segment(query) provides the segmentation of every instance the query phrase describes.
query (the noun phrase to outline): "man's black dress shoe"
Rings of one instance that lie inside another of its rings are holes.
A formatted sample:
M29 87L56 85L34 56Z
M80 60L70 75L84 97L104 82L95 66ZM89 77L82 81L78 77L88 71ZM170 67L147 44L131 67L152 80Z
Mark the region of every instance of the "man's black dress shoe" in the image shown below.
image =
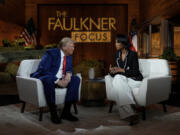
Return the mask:
M135 115L133 115L128 118L129 124L131 126L136 125L139 121L139 117L136 113Z
M60 124L61 123L61 119L59 118L57 114L56 105L52 104L50 105L49 105L51 117L51 121L55 124Z
M55 124L60 124L61 123L61 119L57 116L51 116L51 121Z
M61 117L63 119L74 122L80 120L78 118L74 116L70 113L66 113L68 114L62 114Z

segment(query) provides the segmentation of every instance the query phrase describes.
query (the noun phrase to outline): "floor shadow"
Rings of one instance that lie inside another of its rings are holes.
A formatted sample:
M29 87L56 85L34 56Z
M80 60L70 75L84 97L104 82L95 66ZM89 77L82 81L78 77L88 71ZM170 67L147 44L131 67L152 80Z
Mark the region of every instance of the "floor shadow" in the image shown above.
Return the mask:
M0 95L0 106L3 106L11 104L15 104L20 103L20 101L18 95Z

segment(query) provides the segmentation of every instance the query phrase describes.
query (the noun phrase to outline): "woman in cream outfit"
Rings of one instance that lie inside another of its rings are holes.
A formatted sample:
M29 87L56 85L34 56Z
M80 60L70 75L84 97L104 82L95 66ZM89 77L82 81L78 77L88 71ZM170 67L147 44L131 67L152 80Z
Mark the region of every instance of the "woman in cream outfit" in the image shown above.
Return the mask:
M113 99L117 103L120 115L120 118L123 119L130 120L131 124L133 123L137 123L137 114L136 114L133 106L136 104L134 98L133 99L132 89L140 87L141 83L141 82L143 78L139 70L138 58L137 53L132 51L129 49L130 45L129 39L128 36L124 35L117 35L116 38L116 42L115 46L116 46L115 61L114 67L110 66L109 70L110 74L105 77L106 86L107 94L108 99Z

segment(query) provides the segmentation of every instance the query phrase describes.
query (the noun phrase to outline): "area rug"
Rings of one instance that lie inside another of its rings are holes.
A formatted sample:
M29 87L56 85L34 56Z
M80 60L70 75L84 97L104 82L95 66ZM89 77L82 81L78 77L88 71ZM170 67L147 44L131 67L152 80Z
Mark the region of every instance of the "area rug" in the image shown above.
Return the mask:
M43 121L38 121L38 113L36 108L28 105L24 113L20 113L20 104L5 106L0 107L0 135L59 135L157 135L180 135L180 129L179 127L180 123L180 108L169 106L167 108L169 113L164 113L161 106L159 104L148 107L147 114L147 120L145 121L140 120L139 124L133 126L129 126L127 122L120 120L117 108L113 108L113 111L110 115L108 112L108 106L102 107L90 107L78 106L78 110L79 112L78 116L81 121L75 122L70 122L63 120L61 124L57 125L50 123L50 116L47 111L43 116Z

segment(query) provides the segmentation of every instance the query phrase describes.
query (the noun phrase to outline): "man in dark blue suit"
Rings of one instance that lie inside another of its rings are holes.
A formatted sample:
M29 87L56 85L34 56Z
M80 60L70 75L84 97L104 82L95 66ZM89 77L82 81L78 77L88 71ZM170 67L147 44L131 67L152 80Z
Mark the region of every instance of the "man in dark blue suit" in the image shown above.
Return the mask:
M76 121L79 119L78 118L72 115L70 111L71 106L74 102L78 101L80 79L76 76L73 75L72 64L72 56L74 49L74 42L71 38L65 37L60 42L59 41L58 48L48 50L42 58L42 59L38 68L37 71L31 74L31 77L37 78L41 80L43 84L44 88L44 91L47 103L49 107L51 115L51 121L56 124L61 123L61 119L65 119L71 121ZM55 103L55 88L58 87L62 88L67 87L67 91L65 100L65 104L62 112L61 117L58 117Z

